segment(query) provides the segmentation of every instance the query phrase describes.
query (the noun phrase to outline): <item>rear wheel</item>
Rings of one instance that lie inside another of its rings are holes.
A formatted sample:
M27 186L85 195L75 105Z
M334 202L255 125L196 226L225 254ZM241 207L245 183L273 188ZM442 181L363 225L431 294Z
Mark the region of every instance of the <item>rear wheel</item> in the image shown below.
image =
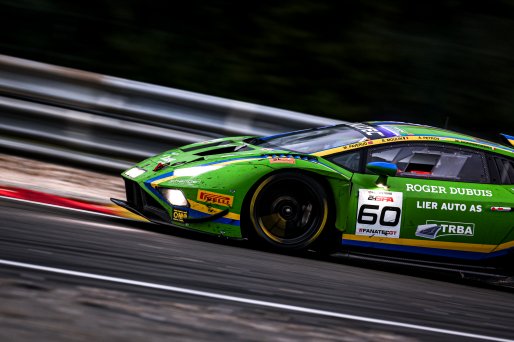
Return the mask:
M304 249L310 246L321 237L327 225L329 213L329 209L326 190L320 184L311 177L303 174L287 172L272 175L263 181L256 189L251 198L249 212L251 222L255 231L260 238L275 247L292 250Z

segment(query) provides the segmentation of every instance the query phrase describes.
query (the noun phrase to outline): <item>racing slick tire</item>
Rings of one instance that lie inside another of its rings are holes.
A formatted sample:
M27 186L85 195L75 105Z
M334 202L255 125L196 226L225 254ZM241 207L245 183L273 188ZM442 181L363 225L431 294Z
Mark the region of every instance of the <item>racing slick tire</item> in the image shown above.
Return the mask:
M288 250L303 250L313 245L326 232L329 219L329 204L327 192L322 185L310 176L302 173L284 172L274 174L263 180L257 187L251 197L249 205L249 217L254 230L258 237L273 247Z

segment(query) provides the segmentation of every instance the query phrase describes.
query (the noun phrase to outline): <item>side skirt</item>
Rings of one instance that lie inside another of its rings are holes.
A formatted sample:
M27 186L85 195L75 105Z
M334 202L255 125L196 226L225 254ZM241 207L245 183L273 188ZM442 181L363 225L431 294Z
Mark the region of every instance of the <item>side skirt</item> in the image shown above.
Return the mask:
M411 267L417 270L422 270L438 272L445 272L457 274L461 279L474 279L498 281L514 277L514 270L509 270L489 264L479 265L452 263L443 262L439 261L415 259L416 255L410 256L407 255L397 256L381 254L373 254L358 250L344 250L331 255L334 257L368 263L383 264L404 267Z

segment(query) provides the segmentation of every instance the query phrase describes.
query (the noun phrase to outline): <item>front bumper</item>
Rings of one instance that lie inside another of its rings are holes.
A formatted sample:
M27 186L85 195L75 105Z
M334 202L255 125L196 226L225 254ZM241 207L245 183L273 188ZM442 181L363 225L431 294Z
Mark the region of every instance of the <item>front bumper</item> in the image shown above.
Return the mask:
M171 223L171 218L166 209L144 190L140 186L137 182L128 179L124 179L125 183L126 195L127 201L115 200L124 203L123 205L119 203L113 202L137 214L146 218L151 221Z
M200 217L185 217L178 220L172 220L167 210L151 196L135 181L124 179L125 181L126 195L127 201L111 198L111 201L117 205L122 207L153 222L161 224L199 223L209 222L225 216L230 212L228 208L215 213L211 215L203 215ZM183 208L178 208L179 210L183 210Z

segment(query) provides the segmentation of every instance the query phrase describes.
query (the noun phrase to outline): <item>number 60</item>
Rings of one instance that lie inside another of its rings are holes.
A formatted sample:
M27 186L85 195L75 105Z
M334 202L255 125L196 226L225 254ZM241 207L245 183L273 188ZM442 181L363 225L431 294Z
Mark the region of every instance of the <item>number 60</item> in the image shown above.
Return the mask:
M361 224L368 224L372 225L376 224L378 218L379 220L379 224L383 226L395 226L399 223L401 216L401 209L397 207L385 206L380 210L380 209L378 205L363 204L360 208L358 213L357 222ZM390 221L385 221L385 216L388 211L394 213L394 220ZM377 212L377 211L381 210L380 211L380 217Z

